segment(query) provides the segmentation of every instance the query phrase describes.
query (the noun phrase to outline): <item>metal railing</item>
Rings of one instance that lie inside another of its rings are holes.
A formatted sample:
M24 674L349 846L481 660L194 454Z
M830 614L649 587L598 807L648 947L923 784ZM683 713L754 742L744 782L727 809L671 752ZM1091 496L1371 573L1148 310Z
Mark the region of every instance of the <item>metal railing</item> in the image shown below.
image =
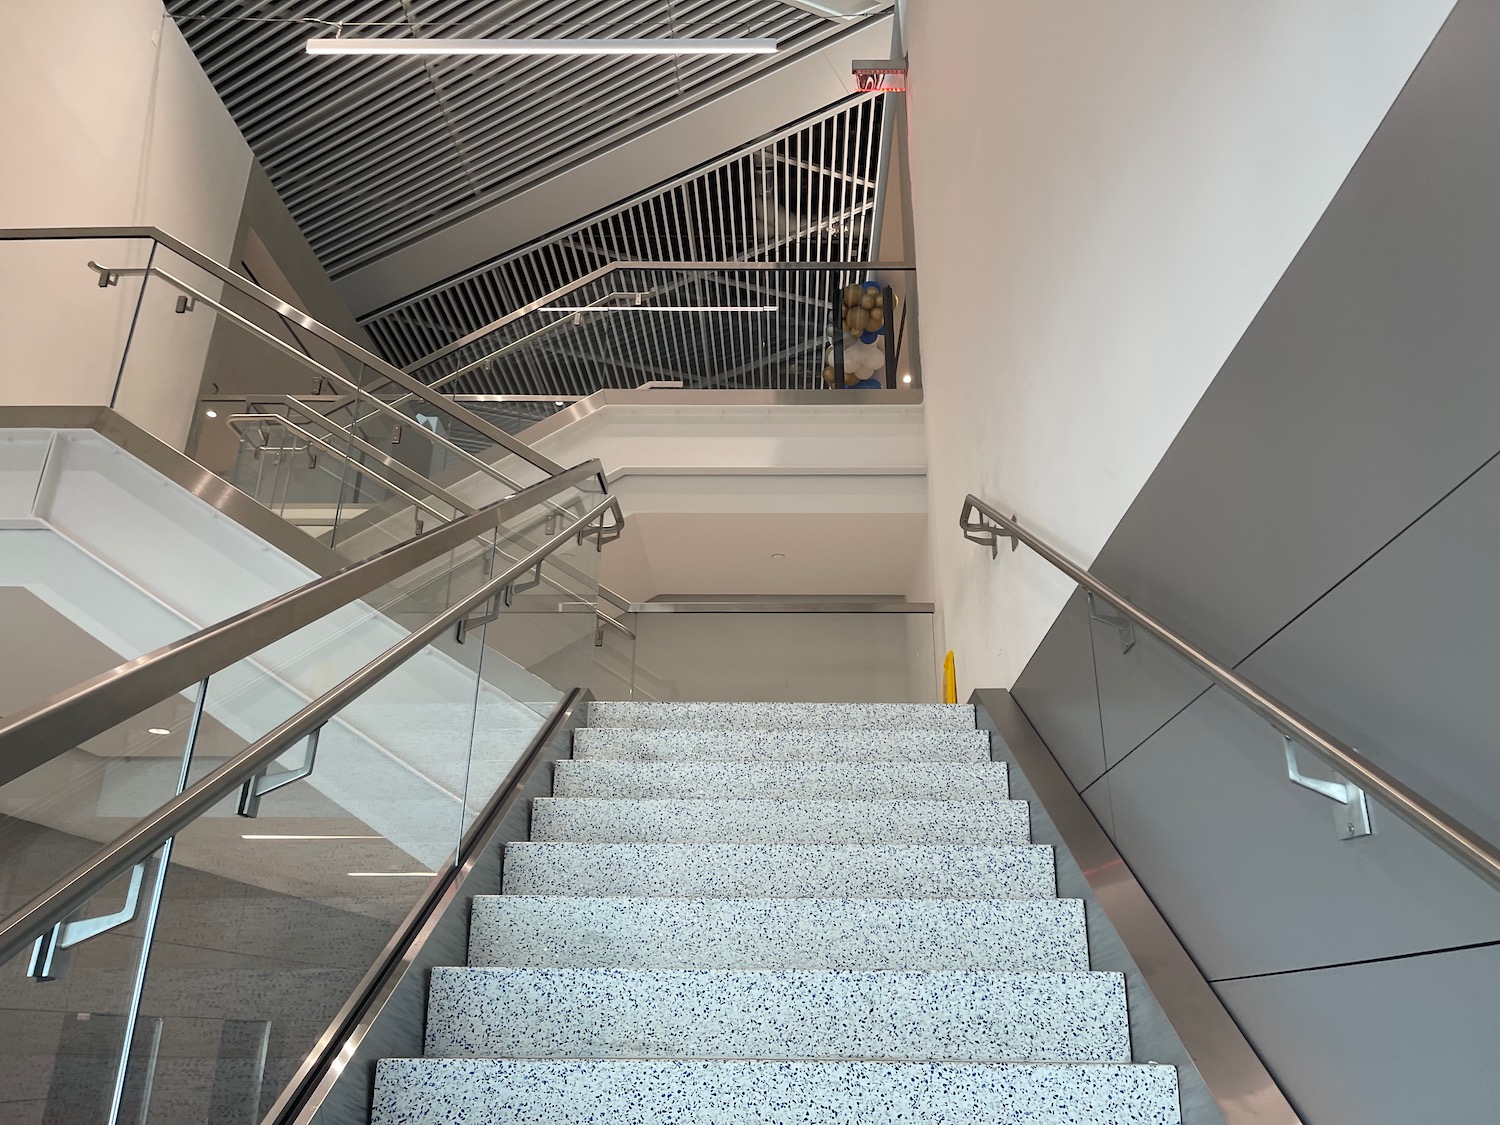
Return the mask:
M884 385L892 389L919 386L919 374L906 343L916 279L910 262L856 262L622 261L604 265L412 362L407 371L432 389L462 394L577 395L665 380L696 388L815 390L830 385L828 368L834 368L833 388L842 388L859 367L854 350L863 326L846 337L842 297L848 285L874 285L880 303L879 322L869 329L879 337L866 370L884 370Z
M89 898L156 851L165 842L208 811L451 628L475 608L486 603L573 538L594 531L603 538L607 514L620 526L618 500L606 496L544 545L532 551L408 635L109 843L0 923L0 964L9 960L87 902ZM252 610L99 676L0 725L0 758L10 763L12 755L73 745L72 732L108 729L101 716L129 716L212 674L347 602L350 589L363 588L374 574L389 576L400 562L402 574L428 556L423 551L443 533L434 533ZM474 531L498 525L509 499L447 529L459 542Z
M1121 615L1119 624L1139 627L1156 638L1269 723L1285 739L1291 780L1302 783L1317 779L1302 779L1297 773L1292 742L1305 746L1361 791L1365 791L1496 889L1500 889L1500 849L1345 743L1148 614L1020 524L1014 516L1008 516L972 494L967 495L959 522L966 538L991 548L993 558L1001 538L1011 539L1013 551L1021 542L1097 599L1102 599ZM1330 789L1344 787L1324 781L1318 791L1337 800L1353 798L1347 791L1335 795Z
M421 566L494 529L511 516L527 510L579 482L599 478L600 464L595 460L568 470L452 523L279 596L80 683L67 691L9 716L0 724L0 785L7 782L151 706L195 684ZM605 506L613 510L617 524L624 522L615 498L607 496Z
M0 228L0 242L82 241L87 240L149 240L154 245L143 267L113 267L91 263L103 288L122 276L155 276L178 289L188 301L202 301L298 362L308 365L347 390L357 392L361 389L344 374L338 373L202 293L195 287L161 269L155 263L158 247L166 249L235 291L363 365L404 392L407 398L416 398L448 414L493 442L549 474L559 473L563 468L481 417L435 393L397 367L340 334L211 257L153 226L105 226L49 228ZM364 396L375 409L384 411L385 403Z

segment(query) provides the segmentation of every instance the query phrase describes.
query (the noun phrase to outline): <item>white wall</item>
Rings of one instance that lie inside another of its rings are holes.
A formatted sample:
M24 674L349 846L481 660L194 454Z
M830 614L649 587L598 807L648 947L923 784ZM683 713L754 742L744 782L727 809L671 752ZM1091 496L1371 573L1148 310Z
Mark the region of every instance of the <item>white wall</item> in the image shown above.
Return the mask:
M251 163L249 148L158 0L6 0L0 48L0 140L0 227L155 225L223 261L233 247ZM126 279L116 289L99 290L85 262L143 263L144 245L93 243L0 244L0 404L107 404L139 283ZM207 314L181 318L147 338L127 375L121 407L125 415L180 449L187 430L212 323Z
M990 554L962 540L954 524L969 490L1003 505L1078 561L1092 560L1334 193L1452 6L1451 0L1283 0L1207 4L1194 0L1066 0L909 0L905 30L910 62L909 124L928 435L935 592L941 615L938 651L956 650L961 696L974 686L1009 686L1065 601L1068 585L1029 552Z

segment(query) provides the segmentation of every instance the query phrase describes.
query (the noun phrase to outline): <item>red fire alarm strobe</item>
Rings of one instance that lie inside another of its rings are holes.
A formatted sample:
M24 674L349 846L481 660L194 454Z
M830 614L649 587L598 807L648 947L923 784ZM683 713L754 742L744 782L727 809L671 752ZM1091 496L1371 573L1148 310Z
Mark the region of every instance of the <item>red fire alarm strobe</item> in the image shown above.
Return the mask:
M854 60L852 67L860 92L904 92L907 87L907 63L905 59L893 59L891 60Z

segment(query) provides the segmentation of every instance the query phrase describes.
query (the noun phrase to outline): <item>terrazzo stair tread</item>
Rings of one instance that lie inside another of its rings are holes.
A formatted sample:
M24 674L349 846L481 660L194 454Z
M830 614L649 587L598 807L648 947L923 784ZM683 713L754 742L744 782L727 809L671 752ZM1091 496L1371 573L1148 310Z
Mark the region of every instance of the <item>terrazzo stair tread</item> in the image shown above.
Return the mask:
M731 761L990 762L990 733L978 730L826 730L812 731L580 728L573 733L574 760L679 761L718 760Z
M430 979L425 1055L438 1057L849 1058L1002 1061L1130 1062L1123 974L1095 972L732 970L693 971L574 968L492 968L434 967Z
M1085 971L1089 966L1082 900L748 899L561 898L546 896L477 896L472 903L468 960L470 967L582 967L634 969L752 969Z
M804 897L959 898L1043 899L1056 897L1053 850L1048 844L1007 846L900 844L867 845L589 844L555 842L518 842L505 846L503 888L505 894L573 896L637 896L673 898Z
M1008 778L1005 763L823 762L704 762L562 761L556 763L553 788L554 797L645 799L759 799L1008 800Z
M733 1125L870 1125L901 1122L950 1125L1181 1125L1176 1074L1171 1066L1130 1064L958 1063L868 1061L510 1059L392 1059L377 1064L372 1125Z
M590 704L588 727L669 728L737 730L742 729L799 730L835 729L842 730L975 730L974 706L967 704L865 703L742 703L594 701Z
M538 798L533 803L531 829L532 841L674 843L721 842L802 844L876 843L910 840L938 844L1023 844L1030 841L1028 804L1021 801L931 801L833 800L789 801L565 798Z

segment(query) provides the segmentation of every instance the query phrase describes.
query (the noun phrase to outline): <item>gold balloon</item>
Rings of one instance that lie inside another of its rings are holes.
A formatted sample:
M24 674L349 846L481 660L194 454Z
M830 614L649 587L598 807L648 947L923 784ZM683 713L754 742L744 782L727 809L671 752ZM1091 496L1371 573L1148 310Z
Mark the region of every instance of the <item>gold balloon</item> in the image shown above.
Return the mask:
M851 284L844 289L844 305L851 308L859 304L862 298L862 287L857 284Z
M884 313L883 309L877 306L868 313L867 326L870 331L875 331L882 327L884 323Z
M863 377L861 374L854 371L846 371L845 376L845 386L852 386L861 381Z
M847 321L849 331L853 334L858 334L864 331L868 322L869 313L863 308L853 308L849 310Z
M830 365L823 369L822 377L827 385L831 387L835 385L836 375L834 367Z
M860 301L862 309L870 310L877 306L877 296L876 291L866 289Z

